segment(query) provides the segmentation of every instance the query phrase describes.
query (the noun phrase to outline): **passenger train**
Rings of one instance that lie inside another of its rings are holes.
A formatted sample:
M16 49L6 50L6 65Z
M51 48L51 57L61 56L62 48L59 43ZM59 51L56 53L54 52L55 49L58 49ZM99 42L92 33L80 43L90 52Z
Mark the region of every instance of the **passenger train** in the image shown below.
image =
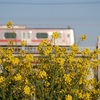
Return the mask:
M24 26L15 26L13 27L14 31L11 29L9 29L5 26L1 26L0 29L0 46L4 47L8 46L8 41L11 40L13 41L15 47L16 45L20 47L21 45L21 41L25 40L26 42L27 40L27 47L34 47L38 46L40 42L44 39L48 39L48 41L52 42L52 33L54 32L58 32L60 37L59 38L55 40L55 44L61 46L69 47L74 44L75 40L75 38L74 29L72 28L27 28Z
M74 44L74 30L71 28L27 28L19 26L20 27L14 27L14 33L12 30L5 27L0 27L0 46L5 45L7 45L9 40L12 40L13 42L17 42L17 45L21 45L21 41L23 40L27 41L28 44L26 45L35 46L33 45L38 46L40 42L44 39L48 39L50 42L52 38L52 36L51 36L53 32L58 32L60 37L56 40L56 45L67 46L72 46L70 45Z

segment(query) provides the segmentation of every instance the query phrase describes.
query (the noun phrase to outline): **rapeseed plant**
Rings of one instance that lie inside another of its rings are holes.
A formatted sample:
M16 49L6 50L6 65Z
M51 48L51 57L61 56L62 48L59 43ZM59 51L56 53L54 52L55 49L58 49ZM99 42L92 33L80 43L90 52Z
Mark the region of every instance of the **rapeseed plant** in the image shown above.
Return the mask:
M95 51L90 52L90 50L86 48L82 51L81 52L82 56L81 57L77 57L77 53L79 52L78 44L75 44L71 46L70 51L67 50L67 48L63 47L56 46L55 41L58 37L59 39L59 35L57 32L53 32L52 36L54 44L45 39L40 44L37 49L39 53L39 57L34 57L34 55L32 54L27 54L25 50L20 50L18 56L14 56L13 54L14 50L11 48L6 49L0 48L0 100L97 100L97 97L100 96L100 81L97 80L96 77L93 77L93 73L92 71L97 68L97 67L100 63L100 60L98 59L97 58L100 51L96 49ZM12 22L7 22L7 27L12 29ZM86 35L81 35L80 40L83 41L86 39ZM13 46L13 41L9 41L9 45ZM22 47L26 45L26 44L25 40L23 44L22 42Z

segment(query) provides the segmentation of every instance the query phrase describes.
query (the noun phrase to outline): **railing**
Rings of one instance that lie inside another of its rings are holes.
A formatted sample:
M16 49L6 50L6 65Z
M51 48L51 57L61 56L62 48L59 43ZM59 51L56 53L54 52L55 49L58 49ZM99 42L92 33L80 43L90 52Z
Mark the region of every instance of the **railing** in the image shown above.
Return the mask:
M97 48L95 47L89 46L91 47L79 47L79 52L81 52L84 48L88 48L91 52L92 51Z
M10 47L13 48L14 52L15 53L19 53L20 50L25 50L27 54L28 53L38 53L37 48L37 46L30 46L24 47L18 46L20 47L12 47L14 46ZM93 50L97 48L95 47L79 47L79 52L81 52L84 48L88 48L90 51L94 51ZM70 47L66 47L68 52L69 50L70 52ZM4 47L2 48L7 49L9 47Z

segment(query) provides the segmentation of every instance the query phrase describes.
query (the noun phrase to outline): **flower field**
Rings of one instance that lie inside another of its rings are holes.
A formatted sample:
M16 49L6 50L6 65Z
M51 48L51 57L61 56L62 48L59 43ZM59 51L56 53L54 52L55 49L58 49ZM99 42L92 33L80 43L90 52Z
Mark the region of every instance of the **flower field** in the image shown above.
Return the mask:
M91 52L90 52L88 48L84 48L84 49L81 53L82 57L77 57L77 53L79 52L78 44L75 44L71 46L70 51L69 51L64 47L60 47L55 44L55 39L59 38L59 34L57 32L53 32L52 37L54 44L54 45L47 40L43 40L38 47L39 57L34 57L34 55L32 54L28 54L23 50L20 51L18 56L13 56L13 48L8 47L8 49L6 49L0 48L0 100L97 100L97 99L100 95L100 81L98 81L96 77L91 78L92 73L90 69L95 70L96 70L99 64L100 64L100 60L98 58L98 54L100 54L100 50L96 49ZM78 38L81 39L78 41L83 41L86 39L86 35L82 35ZM11 28L12 26L12 22L8 22L6 27ZM9 40L9 45L13 46L13 42ZM23 41L22 40L22 45L26 45L27 43Z

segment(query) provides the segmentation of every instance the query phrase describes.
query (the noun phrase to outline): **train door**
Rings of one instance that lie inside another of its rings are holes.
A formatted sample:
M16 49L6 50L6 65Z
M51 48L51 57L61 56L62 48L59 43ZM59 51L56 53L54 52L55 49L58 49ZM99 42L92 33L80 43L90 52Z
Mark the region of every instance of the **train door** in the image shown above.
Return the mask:
M29 32L23 32L22 36L22 40L24 40L28 43L26 44L29 45L31 44L31 35L32 31L27 31Z
M70 45L70 39L71 35L72 34L68 33L66 35L66 45Z
M65 33L64 38L66 39L64 39L67 46L70 46L74 44L74 35L73 30L69 30L65 31Z
M56 45L63 46L64 45L63 36L63 31L58 31L59 36L60 37L56 39L55 42Z
M71 42L73 38L71 32L69 31L64 31L62 34L62 42L63 46L68 46L72 45Z

